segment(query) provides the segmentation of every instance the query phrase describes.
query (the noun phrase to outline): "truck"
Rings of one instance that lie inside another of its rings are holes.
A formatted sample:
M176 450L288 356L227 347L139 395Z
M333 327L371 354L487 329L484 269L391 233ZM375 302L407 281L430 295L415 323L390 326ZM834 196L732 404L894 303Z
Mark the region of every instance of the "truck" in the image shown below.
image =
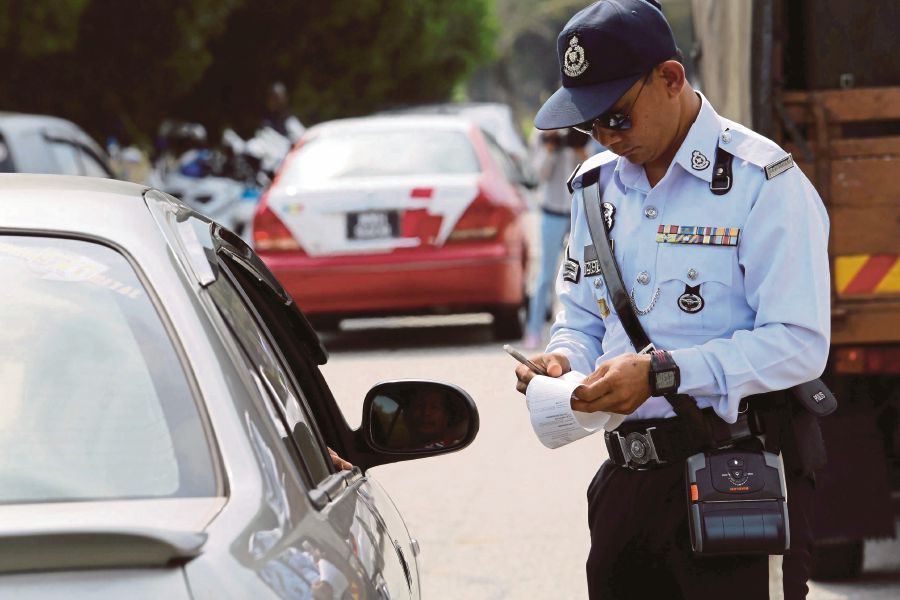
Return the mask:
M815 579L852 578L861 573L865 539L895 537L900 497L900 203L900 51L894 31L900 20L900 3L895 0L690 0L690 23L678 27L692 30L685 51L699 87L721 114L749 126L783 146L816 187L828 211L831 225L829 247L832 287L832 336L829 360L823 378L838 398L839 410L820 421L829 462L816 476L813 571ZM684 14L686 2L673 2L676 14Z

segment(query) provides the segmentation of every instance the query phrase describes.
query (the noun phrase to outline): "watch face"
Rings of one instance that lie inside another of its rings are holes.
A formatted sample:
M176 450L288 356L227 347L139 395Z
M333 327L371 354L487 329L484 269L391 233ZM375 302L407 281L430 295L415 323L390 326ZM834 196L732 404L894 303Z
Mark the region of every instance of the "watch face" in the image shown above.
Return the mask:
M673 388L676 383L675 375L674 371L664 371L656 374L656 387L659 389L666 389Z

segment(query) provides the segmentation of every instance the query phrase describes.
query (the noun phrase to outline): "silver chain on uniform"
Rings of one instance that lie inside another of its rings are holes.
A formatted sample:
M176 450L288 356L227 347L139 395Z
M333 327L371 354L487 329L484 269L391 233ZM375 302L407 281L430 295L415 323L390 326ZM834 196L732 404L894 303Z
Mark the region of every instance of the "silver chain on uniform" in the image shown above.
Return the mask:
M636 304L634 287L632 287L630 297L632 306L637 314L640 316L644 316L650 313L653 309L658 300L660 293L660 288L657 287L653 295L649 304L646 309L640 309Z

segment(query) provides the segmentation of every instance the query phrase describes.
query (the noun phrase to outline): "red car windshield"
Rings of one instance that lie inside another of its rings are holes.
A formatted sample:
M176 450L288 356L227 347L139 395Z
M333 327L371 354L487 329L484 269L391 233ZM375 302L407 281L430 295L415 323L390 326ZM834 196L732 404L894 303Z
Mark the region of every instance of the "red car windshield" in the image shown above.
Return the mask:
M357 131L347 129L313 138L301 147L285 164L280 180L283 184L298 187L314 187L333 180L360 178L440 174L474 174L480 172L480 166L472 145L463 132L444 130L401 130Z

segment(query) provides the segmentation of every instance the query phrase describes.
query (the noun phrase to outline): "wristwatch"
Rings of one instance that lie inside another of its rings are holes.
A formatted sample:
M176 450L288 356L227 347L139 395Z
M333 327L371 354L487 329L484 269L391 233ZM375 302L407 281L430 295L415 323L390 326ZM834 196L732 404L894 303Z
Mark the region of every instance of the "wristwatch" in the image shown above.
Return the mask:
M651 367L649 377L650 385L653 396L664 396L677 393L678 388L680 384L680 371L678 366L673 359L670 353L665 351L654 351L650 353L651 359Z

